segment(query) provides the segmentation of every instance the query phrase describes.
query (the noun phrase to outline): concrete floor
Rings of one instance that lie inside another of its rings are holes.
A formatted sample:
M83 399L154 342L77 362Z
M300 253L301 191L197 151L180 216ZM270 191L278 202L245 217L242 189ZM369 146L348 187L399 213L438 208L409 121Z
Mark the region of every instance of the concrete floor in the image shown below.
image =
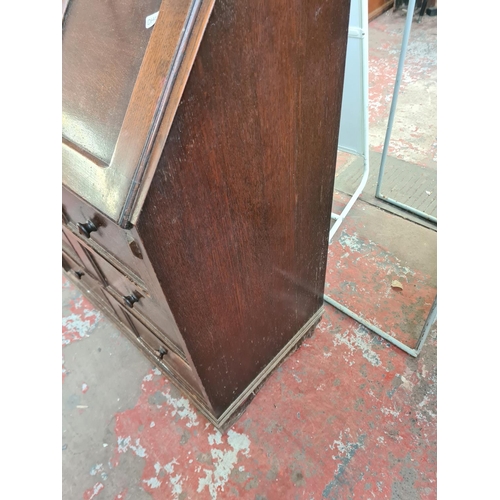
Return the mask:
M63 498L69 500L215 499L234 498L262 500L315 499L436 499L436 324L432 329L421 355L415 360L328 305L324 317L311 337L273 373L241 418L224 436L217 432L161 374L63 276L63 434ZM436 232L358 200L329 249L326 292L408 344L413 345L436 292ZM409 75L414 75L401 93L400 140L391 153L402 160L436 169L435 110L435 42L436 18L425 17L422 25L413 25ZM371 65L372 147L377 150L387 114L404 19L390 11L370 24ZM337 192L334 205L337 212L348 198ZM426 100L420 111L414 109L424 89ZM393 278L404 284L401 292L390 287ZM418 129L409 139L406 132L417 122ZM340 155L339 170L350 161Z

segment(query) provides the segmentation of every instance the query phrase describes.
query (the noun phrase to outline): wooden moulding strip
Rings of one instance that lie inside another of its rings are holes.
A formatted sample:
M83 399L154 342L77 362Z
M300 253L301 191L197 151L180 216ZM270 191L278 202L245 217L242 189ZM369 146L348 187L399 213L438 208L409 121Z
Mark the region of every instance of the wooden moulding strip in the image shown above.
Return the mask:
M224 412L217 420L217 427L224 427L224 425L239 408L257 389L273 371L286 357L295 347L305 335L320 319L324 312L324 306L321 306L316 313L312 315L310 319L303 326L281 350L273 359L246 388L240 395Z
M175 66L172 70L159 98L155 122L149 133L147 148L143 155L143 163L135 173L135 178L121 215L121 225L128 221L133 225L136 224L165 144L191 70L193 65L214 5L216 0L197 0L193 4L193 10L188 20L186 31L190 33L182 39L183 45L179 48Z
M394 0L389 0L379 7L377 8L373 11L369 13L369 22L371 21L385 12L391 8L394 4Z

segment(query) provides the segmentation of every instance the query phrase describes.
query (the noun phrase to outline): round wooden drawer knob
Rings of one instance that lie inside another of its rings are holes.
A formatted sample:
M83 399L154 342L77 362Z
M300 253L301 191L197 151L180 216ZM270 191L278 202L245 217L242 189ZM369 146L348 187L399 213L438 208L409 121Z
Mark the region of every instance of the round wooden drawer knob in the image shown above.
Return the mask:
M161 348L157 349L154 351L156 355L159 359L163 359L163 357L169 352L163 347L159 347Z
M124 303L129 307L132 308L134 304L134 303L139 302L139 298L133 293L132 293L128 296L124 296L123 299Z
M79 230L79 233L87 238L90 238L90 233L97 230L97 229L96 225L90 220L88 220L84 223L78 223L77 226Z

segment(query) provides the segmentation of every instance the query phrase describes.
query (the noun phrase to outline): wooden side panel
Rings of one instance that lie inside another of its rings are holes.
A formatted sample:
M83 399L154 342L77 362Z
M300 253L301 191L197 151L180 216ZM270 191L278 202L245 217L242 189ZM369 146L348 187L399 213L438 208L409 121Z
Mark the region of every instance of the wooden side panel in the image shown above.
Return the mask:
M395 0L368 0L368 12L370 21L377 17L393 6Z
M321 306L324 283L347 36L350 0L281 0L250 2L217 0L139 220L137 228L216 413L220 415Z

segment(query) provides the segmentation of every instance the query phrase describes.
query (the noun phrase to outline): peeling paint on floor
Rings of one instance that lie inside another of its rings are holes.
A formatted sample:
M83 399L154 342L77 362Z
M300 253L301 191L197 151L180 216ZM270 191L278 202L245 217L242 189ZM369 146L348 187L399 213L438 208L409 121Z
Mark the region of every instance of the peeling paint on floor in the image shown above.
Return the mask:
M104 447L88 450L89 477L100 478L85 494L105 494L104 485L116 478L123 466L130 483L122 482L107 494L113 499L132 487L154 499L174 498L179 499L264 498L268 500L288 498L394 498L394 492L413 491L413 495L399 498L435 498L435 480L436 404L435 371L436 328L432 330L421 357L416 361L328 306L325 314L313 336L275 371L238 422L226 434L221 434L198 413L175 387L155 369L136 377L141 394L132 406L109 416L114 422L109 440L111 456ZM124 459L130 453L143 463L143 468L130 470ZM89 406L99 412L99 395ZM111 390L103 381L102 388L107 394ZM109 459L91 460L108 454ZM295 374L303 381L296 383ZM110 373L110 380L118 375Z

